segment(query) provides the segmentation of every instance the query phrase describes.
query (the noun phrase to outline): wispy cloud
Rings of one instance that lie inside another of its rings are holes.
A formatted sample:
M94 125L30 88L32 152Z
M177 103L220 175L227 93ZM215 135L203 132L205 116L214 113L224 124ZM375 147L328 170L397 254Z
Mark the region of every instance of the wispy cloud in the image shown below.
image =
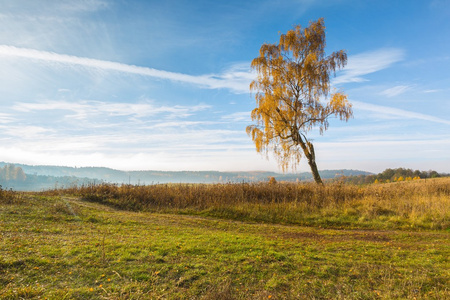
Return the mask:
M450 125L450 120L447 120L432 116L420 113L414 112L409 111L401 109L384 106L371 104L353 100L350 100L355 109L365 110L378 113L381 115L392 116L403 118L424 120L443 124Z
M399 85L385 90L380 93L380 94L385 96L388 97L393 97L402 94L411 88L410 86L403 85Z
M173 128L145 127L134 128L134 127L127 128L126 133L115 130L105 130L99 131L93 130L74 133L68 135L63 131L36 126L15 126L7 129L0 127L7 136L17 137L14 147L18 147L36 152L47 152L48 155L65 153L69 155L75 151L86 154L96 152L102 152L123 153L129 155L141 152L172 152L180 154L195 151L226 151L230 149L254 149L248 138L242 130L238 131L232 130L205 128L198 128L192 130L192 124L177 125L173 124ZM150 129L145 132L145 128Z
M102 0L76 0L78 1L66 0L50 1L44 0L38 1L14 0L16 1L10 1L3 11L7 11L7 15L14 14L20 14L21 17L29 16L33 18L38 18L44 16L50 16L54 19L57 19L59 15L63 14L68 15L72 14L93 12L107 8L112 3Z
M432 89L428 90L424 90L423 93L435 93L443 91L442 89Z
M222 119L223 120L230 122L251 122L251 113L250 111L247 111L243 112L237 112L227 115L223 116Z
M12 115L5 113L0 113L0 124L4 124L11 123L15 121L15 119Z
M35 139L37 138L41 138L44 134L48 134L49 133L54 132L54 130L47 128L46 128L39 126L5 126L2 130L6 135L13 136L26 139L29 138Z
M108 3L106 1L98 0L79 0L77 1L59 1L55 3L56 7L62 10L72 12L90 12L95 11L106 8L108 7Z
M180 73L172 72L151 68L108 61L55 53L53 52L41 51L33 49L21 48L5 45L0 45L0 56L4 56L37 60L47 62L65 64L76 66L128 73L191 84L204 88L211 89L218 89L225 88L237 93L244 93L249 91L248 87L251 80L251 74L249 69L245 70L240 66L232 68L221 74L210 74L197 76Z
M145 129L151 130L160 129L175 128L179 129L182 128L186 128L196 126L205 126L217 124L220 122L210 121L182 121L176 120L178 121L171 121L158 123L154 125L149 126Z
M393 48L386 48L349 56L347 65L333 81L334 84L339 84L351 82L359 82L368 81L362 76L382 70L389 67L396 62L401 61L404 57L404 50Z
M40 111L45 111L58 110L75 112L70 117L77 119L83 119L87 117L112 116L128 116L138 118L148 117L162 114L169 118L182 118L190 116L196 112L208 109L211 106L202 104L190 106L183 106L179 105L171 106L158 106L148 102L136 103L108 103L100 101L91 101L83 100L75 103L66 101L45 101L34 103L29 103L25 102L16 104L12 108L17 111L25 112Z

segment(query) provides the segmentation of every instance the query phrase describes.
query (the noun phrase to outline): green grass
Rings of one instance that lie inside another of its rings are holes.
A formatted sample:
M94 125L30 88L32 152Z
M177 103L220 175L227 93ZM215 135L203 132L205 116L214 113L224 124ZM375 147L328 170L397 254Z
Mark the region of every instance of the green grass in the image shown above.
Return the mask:
M97 203L81 201L78 197L34 195L6 195L0 202L0 299L227 299L450 299L450 232L444 229L434 230L416 228L412 230L381 230L358 228L349 225L343 229L325 228L321 225L306 227L301 226L230 220L223 214L220 219L209 216L125 211ZM360 217L356 207L350 214Z

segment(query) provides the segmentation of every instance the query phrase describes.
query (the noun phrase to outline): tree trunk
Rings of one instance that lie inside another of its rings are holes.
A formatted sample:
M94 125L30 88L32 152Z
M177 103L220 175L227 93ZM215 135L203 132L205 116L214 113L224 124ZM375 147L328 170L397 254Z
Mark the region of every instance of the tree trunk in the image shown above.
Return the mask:
M308 163L311 169L313 177L316 183L320 185L324 185L319 174L317 166L315 160L315 153L314 149L313 144L305 139L305 142L302 138L301 135L297 133L296 137L294 141L299 145L300 145L305 155L308 160Z
M308 164L310 165L311 171L314 179L317 184L323 185L323 183L319 174L317 166L315 160L315 154L313 145L309 142L307 143L308 151L310 153L305 153L306 156L308 160Z
M308 162L310 166L312 173L314 179L317 184L323 185L323 183L320 176L318 171L317 166L314 159L312 159L308 158Z

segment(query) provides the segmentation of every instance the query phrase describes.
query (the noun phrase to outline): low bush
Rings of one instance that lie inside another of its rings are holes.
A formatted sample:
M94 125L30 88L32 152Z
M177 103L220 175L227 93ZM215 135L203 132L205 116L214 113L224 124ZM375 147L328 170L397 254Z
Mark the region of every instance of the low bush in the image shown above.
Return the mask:
M9 190L3 189L1 185L0 186L0 203L3 204L10 204L19 203L21 199L21 194L10 189Z

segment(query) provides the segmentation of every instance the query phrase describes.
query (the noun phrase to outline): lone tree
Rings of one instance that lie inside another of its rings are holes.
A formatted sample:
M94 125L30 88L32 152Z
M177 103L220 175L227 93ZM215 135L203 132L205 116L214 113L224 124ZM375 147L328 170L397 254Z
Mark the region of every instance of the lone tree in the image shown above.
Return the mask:
M281 35L279 44L263 44L260 49L260 55L252 61L251 67L257 71L258 77L250 85L250 89L257 91L255 95L257 106L251 113L252 120L257 124L247 126L246 130L256 145L257 152L266 154L272 149L277 159L284 172L291 166L293 170L299 163L303 153L306 157L316 183L323 184L317 168L314 148L307 134L313 127L319 127L321 135L329 127L328 118L333 115L346 121L353 115L352 106L348 101L346 94L339 92L331 94L328 102L324 104L330 92L330 74L345 66L347 59L346 51L340 50L325 57L325 27L323 17L314 22L310 22L309 27L303 28L299 25L286 33Z

